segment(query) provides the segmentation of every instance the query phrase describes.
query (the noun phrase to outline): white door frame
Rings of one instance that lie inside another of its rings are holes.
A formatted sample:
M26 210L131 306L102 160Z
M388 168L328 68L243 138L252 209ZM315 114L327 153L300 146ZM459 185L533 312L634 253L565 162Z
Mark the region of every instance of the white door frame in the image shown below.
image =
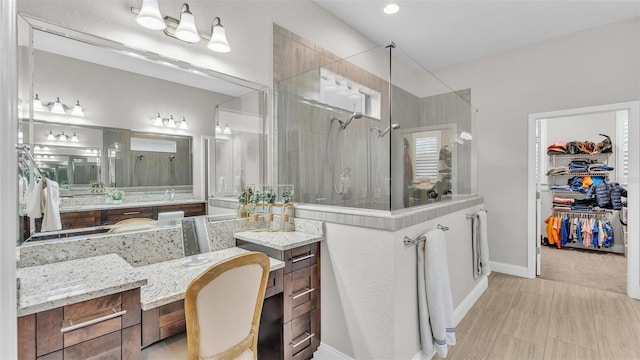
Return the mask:
M640 221L638 221L640 213L640 101L628 102L539 113L530 114L528 118L528 186L527 190L528 232L528 239L527 274L529 278L536 278L536 248L537 240L536 206L536 186L537 182L536 173L536 135L535 128L537 120L623 110L629 110L629 179L628 218L632 220L628 222L627 275L627 294L633 298L640 299Z

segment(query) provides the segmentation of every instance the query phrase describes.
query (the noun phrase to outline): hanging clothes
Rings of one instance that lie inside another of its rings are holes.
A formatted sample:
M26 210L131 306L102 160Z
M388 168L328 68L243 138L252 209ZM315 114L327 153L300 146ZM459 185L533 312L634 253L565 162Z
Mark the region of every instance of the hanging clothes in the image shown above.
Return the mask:
M48 231L61 230L62 227L59 209L59 186L57 182L50 180L46 180L47 187L44 191L44 218L42 222L42 231Z

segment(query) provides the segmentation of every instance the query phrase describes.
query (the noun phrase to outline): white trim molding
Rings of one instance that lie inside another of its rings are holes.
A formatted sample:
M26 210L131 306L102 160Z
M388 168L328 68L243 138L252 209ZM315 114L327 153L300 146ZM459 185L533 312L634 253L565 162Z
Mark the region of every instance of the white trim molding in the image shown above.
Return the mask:
M492 272L496 272L525 278L535 278L535 263L534 261L534 266L533 270L534 270L533 276L532 277L528 267L519 266L505 263L490 261L490 265Z
M321 342L319 347L313 355L313 360L354 360L350 357L325 343Z

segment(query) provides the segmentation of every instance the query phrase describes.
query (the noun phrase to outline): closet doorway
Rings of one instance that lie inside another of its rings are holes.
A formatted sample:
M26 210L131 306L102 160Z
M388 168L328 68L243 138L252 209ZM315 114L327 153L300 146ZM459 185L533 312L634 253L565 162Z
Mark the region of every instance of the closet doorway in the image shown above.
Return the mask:
M528 275L610 291L625 293L634 298L640 298L640 269L638 265L640 254L638 221L626 221L638 218L640 197L638 184L639 162L638 156L639 134L638 121L640 102L632 102L533 114L529 115L529 177L528 184L529 244ZM626 199L629 206L619 211L620 205L615 195L614 204L609 203L615 182L627 191ZM589 188L599 191L600 204L592 204L586 197ZM598 145L606 145L607 137L602 135L608 135L612 144L611 150L602 150ZM560 229L558 237L554 229Z

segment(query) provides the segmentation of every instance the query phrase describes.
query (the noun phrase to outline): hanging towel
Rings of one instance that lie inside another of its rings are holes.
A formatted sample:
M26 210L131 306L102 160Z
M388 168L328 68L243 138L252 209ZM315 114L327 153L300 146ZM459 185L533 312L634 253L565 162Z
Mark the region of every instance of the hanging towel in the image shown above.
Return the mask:
M480 225L479 214L475 213L471 218L472 234L471 238L472 248L472 265L473 279L478 279L482 273L482 267L480 259L481 248L480 245Z
M26 196L26 212L29 217L37 219L42 217L42 213L44 209L43 192L43 181L39 181L33 180L30 186Z
M50 180L46 180L47 185L45 191L45 197L44 218L42 222L42 231L46 231L61 230L62 228L59 209L59 186L57 182Z
M480 259L482 274L488 276L491 272L489 262L489 250L488 241L487 218L487 213L485 210L481 210L476 213L478 215L479 225L480 252Z
M420 336L423 355L429 357L435 352L441 357L446 358L448 350L448 345L456 345L452 298L448 268L447 255L444 231L437 229L425 233L426 240L417 245L418 269L418 300Z

